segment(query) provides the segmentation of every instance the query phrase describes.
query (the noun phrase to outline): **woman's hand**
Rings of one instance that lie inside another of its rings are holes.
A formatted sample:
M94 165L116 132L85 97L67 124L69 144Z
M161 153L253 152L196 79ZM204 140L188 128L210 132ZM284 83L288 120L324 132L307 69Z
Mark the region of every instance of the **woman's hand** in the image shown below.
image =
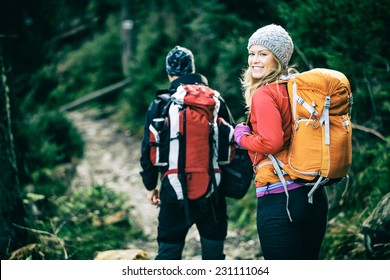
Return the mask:
M250 127L243 123L241 123L237 125L234 130L234 137L237 144L242 147L241 141L244 136L249 135L251 134L251 130Z

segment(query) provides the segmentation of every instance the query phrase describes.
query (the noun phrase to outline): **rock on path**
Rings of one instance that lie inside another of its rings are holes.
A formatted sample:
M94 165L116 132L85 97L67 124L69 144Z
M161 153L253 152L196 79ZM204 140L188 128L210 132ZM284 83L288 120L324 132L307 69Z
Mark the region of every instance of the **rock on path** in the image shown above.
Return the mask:
M72 183L72 187L89 186L93 184L101 184L114 189L119 192L126 192L129 196L131 208L132 223L143 231L147 239L137 240L124 249L143 249L153 260L157 250L156 234L158 209L150 204L147 198L147 192L142 183L139 173L140 141L131 137L122 130L114 122L97 110L88 109L69 112L68 117L75 125L83 137L86 145L84 159L77 165L77 174ZM258 259L259 246L257 236L250 240L244 240L240 234L229 231L225 244L225 253L228 259ZM199 237L196 230L192 227L187 237L186 244L183 254L183 259L201 259Z

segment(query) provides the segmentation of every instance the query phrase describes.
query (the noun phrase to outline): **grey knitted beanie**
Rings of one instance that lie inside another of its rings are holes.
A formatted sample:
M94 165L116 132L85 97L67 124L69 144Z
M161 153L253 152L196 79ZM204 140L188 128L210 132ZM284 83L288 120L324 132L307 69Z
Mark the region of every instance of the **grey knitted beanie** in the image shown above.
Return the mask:
M166 70L168 75L175 76L181 76L187 74L194 73L195 71L194 57L192 53L189 49L179 46L177 46L171 50L168 54L166 58Z
M259 29L255 32L252 35L249 39L247 48L249 49L252 45L260 45L270 50L282 63L283 67L287 66L291 58L294 48L293 42L291 38L284 28L278 25L270 24Z

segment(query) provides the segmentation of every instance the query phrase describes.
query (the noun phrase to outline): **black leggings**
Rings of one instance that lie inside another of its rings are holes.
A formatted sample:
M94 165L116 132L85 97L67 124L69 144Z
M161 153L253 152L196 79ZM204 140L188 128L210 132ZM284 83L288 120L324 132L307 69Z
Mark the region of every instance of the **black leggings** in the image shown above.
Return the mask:
M262 197L258 198L257 217L257 229L264 258L269 260L306 259L318 259L322 242L325 234L327 222L328 202L327 196L325 191L321 186L314 194L313 204L308 203L308 199L307 195L311 187L305 186L289 191L289 210L291 214L292 222L289 219L286 208L286 201L287 197L285 193L275 194L269 194Z

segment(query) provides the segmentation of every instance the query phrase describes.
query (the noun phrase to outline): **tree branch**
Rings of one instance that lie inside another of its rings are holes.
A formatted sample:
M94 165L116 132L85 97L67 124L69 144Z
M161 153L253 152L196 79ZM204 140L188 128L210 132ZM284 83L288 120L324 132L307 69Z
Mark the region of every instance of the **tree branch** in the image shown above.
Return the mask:
M22 226L13 223L14 226L19 228L33 232L38 234L47 235L55 238L60 245L63 251L65 260L69 259L68 258L68 255L62 239L57 236L58 230L55 231L56 234L53 234L49 232L35 229ZM64 222L60 225L59 229L61 229L65 222Z
M356 129L369 133L370 133L385 141L387 141L384 135L383 135L379 132L371 128L365 127L364 126L353 123L352 122L352 126L355 130Z

